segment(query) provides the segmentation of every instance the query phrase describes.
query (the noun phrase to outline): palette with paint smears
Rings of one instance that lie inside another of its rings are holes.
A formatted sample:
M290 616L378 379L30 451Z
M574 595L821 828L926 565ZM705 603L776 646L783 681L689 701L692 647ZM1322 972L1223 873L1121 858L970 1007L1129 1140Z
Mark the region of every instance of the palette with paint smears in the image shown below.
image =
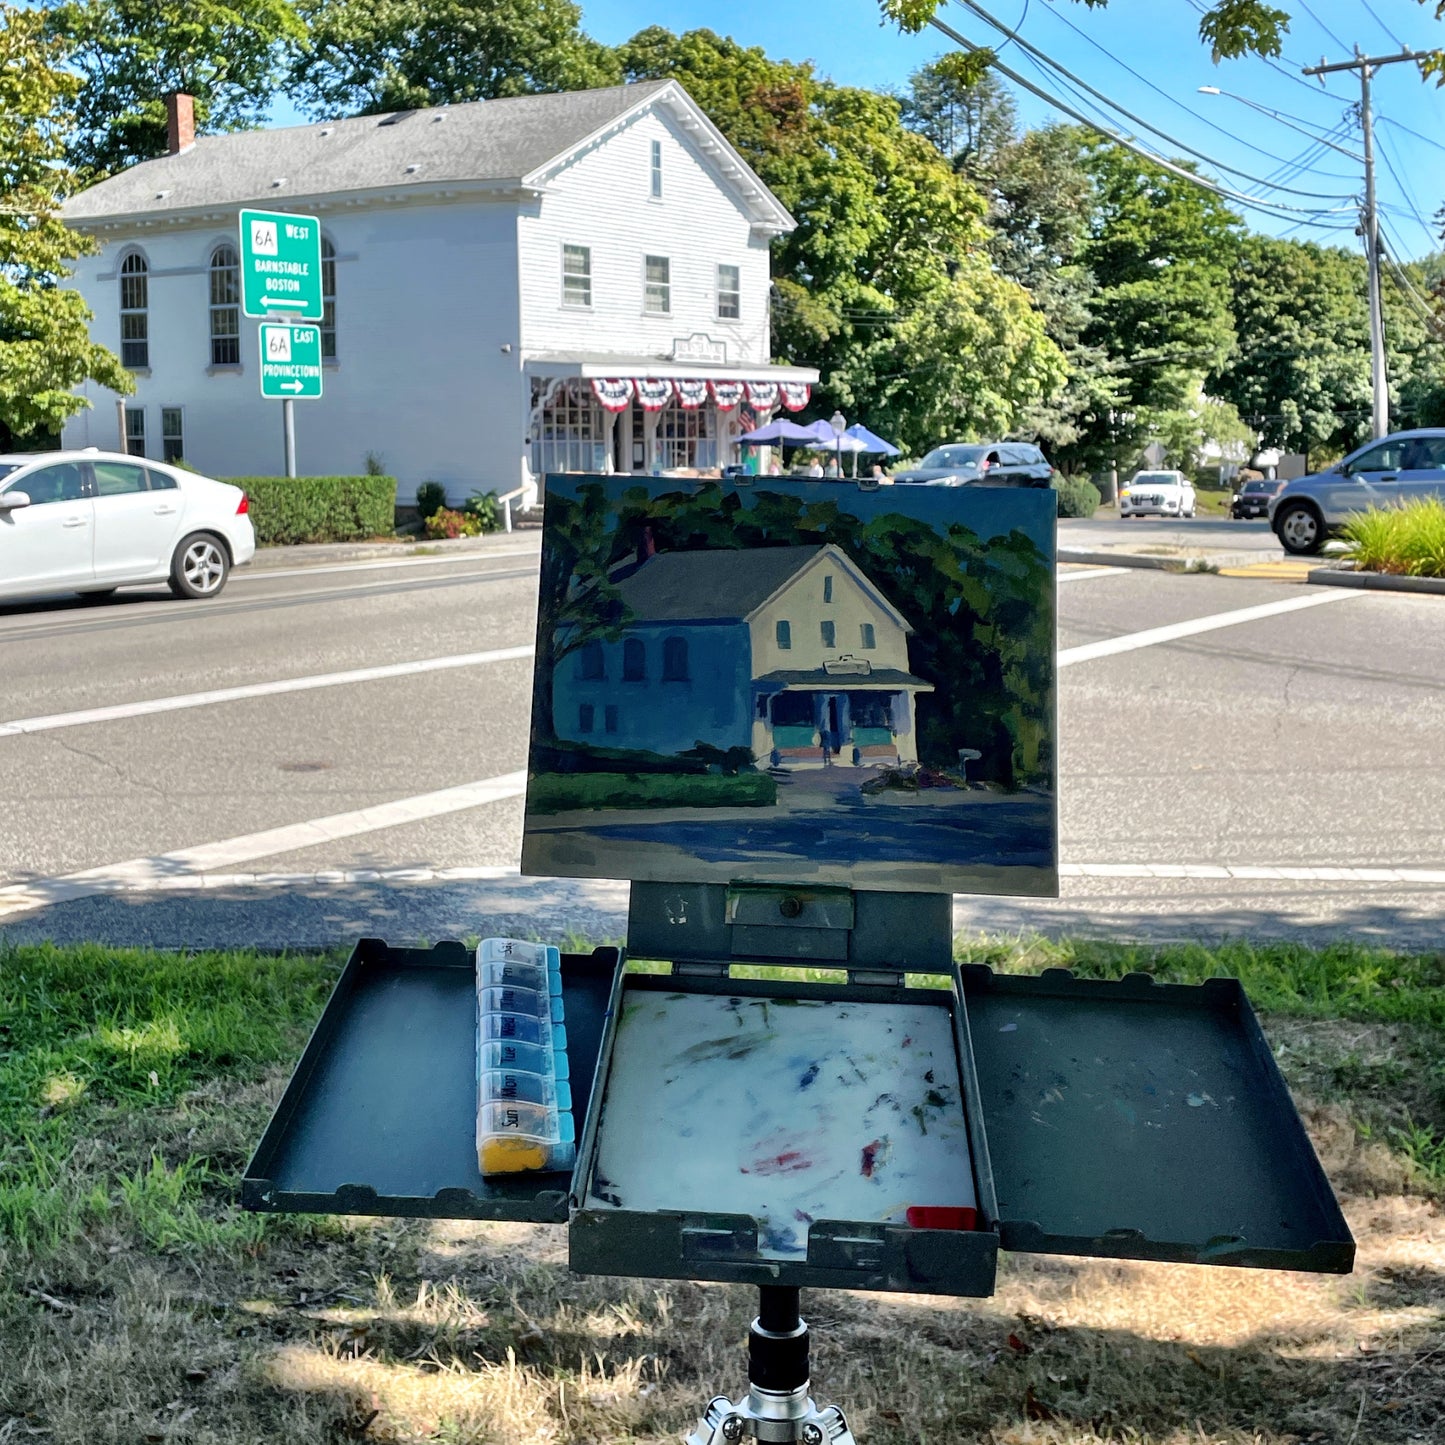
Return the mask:
M975 1229L979 1211L959 1030L951 992L898 987L779 985L737 979L693 980L628 976L606 1053L602 1100L594 1122L572 1235L573 1268L591 1268L590 1244L613 1272L689 1277L985 1294L992 1281L996 1236Z
M977 1209L949 1012L934 1005L635 993L625 1003L604 1102L597 1163L590 1182L590 1198L602 1205L651 1211L694 1208L700 1198L720 1212L749 1215L758 1221L760 1258L806 1256L808 1226L820 1217L906 1224L909 1208Z

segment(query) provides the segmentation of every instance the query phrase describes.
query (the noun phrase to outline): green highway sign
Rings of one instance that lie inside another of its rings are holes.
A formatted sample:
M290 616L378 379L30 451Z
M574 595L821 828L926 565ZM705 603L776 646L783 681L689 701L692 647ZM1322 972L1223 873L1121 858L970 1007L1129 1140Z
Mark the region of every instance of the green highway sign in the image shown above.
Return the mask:
M320 320L323 315L320 225L316 217L247 210L240 211L241 270L243 311L248 318L281 315Z
M322 374L321 335L319 326L286 322L271 322L260 325L260 383L262 396L271 399L314 399L322 396Z

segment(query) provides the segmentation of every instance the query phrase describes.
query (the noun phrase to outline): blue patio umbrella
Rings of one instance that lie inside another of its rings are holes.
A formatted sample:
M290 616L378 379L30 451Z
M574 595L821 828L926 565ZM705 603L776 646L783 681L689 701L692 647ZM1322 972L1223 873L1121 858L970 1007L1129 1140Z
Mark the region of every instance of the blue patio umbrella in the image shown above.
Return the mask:
M797 444L815 442L817 438L813 430L799 425L786 419L778 419L738 437L739 442L745 444L763 444L784 442ZM829 427L829 436L831 440L832 432Z
M873 453L890 456L900 455L900 449L879 437L861 424L855 424L846 429L845 436L853 438L863 444L856 449L865 453Z

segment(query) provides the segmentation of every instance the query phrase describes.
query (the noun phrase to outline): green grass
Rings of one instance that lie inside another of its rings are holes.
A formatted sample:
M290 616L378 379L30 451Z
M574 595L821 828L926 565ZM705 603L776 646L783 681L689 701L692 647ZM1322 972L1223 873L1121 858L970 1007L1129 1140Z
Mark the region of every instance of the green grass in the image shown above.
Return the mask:
M1349 554L1361 570L1416 577L1445 578L1445 502L1431 498L1415 501L1400 509L1372 509L1348 519L1343 531Z
M776 802L777 783L769 774L753 772L736 774L646 774L600 773L542 774L532 777L528 790L528 809L534 812L548 814L583 809L637 809L679 807L768 807Z
M184 954L43 945L0 949L0 1256L7 1242L28 1249L69 1238L117 1209L144 1221L141 1232L154 1240L165 1232L156 1209L199 1197L208 1178L205 1160L193 1156L113 1173L87 1171L79 1188L73 1166L94 1137L127 1116L163 1117L174 1113L188 1094L207 1082L254 1079L276 1062L293 1056L335 976L336 960L229 953ZM195 1218L175 1224L179 1241L198 1242L204 1232Z
M145 1439L220 1445L358 1440L660 1445L689 1429L710 1394L740 1385L741 1339L756 1302L750 1289L571 1276L560 1231L521 1225L244 1215L237 1206L239 1176L342 960L230 953L170 954L90 948L0 948L0 1443L35 1437L57 1445L130 1445ZM1445 1199L1445 960L1346 945L1319 951L1287 946L1158 947L983 939L959 942L959 959L1021 972L1061 966L1104 979L1138 971L1181 983L1225 973L1242 979L1364 1247L1353 1278L1279 1285L1265 1271L1208 1271L1009 1255L991 1301L941 1301L820 1291L812 1294L819 1399L838 1399L868 1445L973 1439L1058 1445L1299 1445L1411 1445L1435 1437L1445 1379L1437 1322L1445 1316L1445 1252L1438 1249L1438 1202ZM747 968L747 975L795 978L794 970Z

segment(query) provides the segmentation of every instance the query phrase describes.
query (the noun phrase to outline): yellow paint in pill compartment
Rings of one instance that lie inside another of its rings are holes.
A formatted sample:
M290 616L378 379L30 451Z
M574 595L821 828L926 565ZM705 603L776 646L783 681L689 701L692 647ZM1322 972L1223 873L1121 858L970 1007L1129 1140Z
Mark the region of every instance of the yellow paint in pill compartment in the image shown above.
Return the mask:
M484 1176L546 1169L549 1149L534 1140L512 1137L498 1137L484 1140L479 1147L478 1155L480 1171Z

